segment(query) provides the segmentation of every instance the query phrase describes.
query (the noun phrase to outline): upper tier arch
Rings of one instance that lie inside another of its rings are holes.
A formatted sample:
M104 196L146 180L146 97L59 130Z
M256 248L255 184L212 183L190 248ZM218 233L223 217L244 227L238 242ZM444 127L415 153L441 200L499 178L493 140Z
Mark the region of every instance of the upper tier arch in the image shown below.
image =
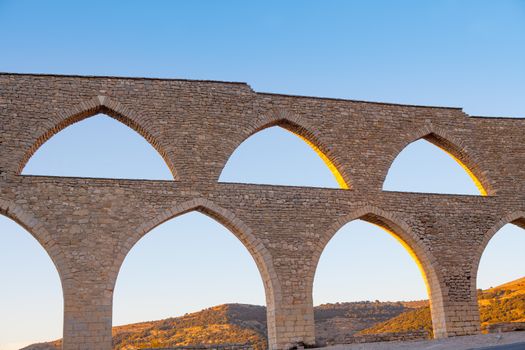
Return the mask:
M321 158L336 180L341 189L347 189L351 188L351 183L348 175L343 170L342 164L339 159L334 150L328 146L328 142L324 141L318 131L310 125L304 118L280 109L274 110L269 113L264 114L257 119L255 123L250 126L248 133L244 134L242 140L236 144L235 148L228 158L228 161L240 144L255 134L267 128L278 126L292 133L306 143Z
M147 141L161 156L170 170L175 180L179 180L175 167L168 154L157 140L147 129L143 124L139 116L129 108L106 96L99 96L78 104L70 108L60 111L57 115L57 119L52 126L39 136L25 153L17 169L17 174L21 174L28 161L41 146L54 135L69 126L100 113L105 114L126 125L144 137Z
M411 133L400 143L396 146L395 157L391 160L389 169L396 157L410 144L418 140L423 139L431 143L445 152L457 162L469 176L477 188L482 196L493 195L495 194L492 183L487 173L484 169L480 160L475 156L475 152L468 148L468 146L463 142L450 134L442 128L431 125L427 125ZM386 176L383 180L383 184L386 178Z

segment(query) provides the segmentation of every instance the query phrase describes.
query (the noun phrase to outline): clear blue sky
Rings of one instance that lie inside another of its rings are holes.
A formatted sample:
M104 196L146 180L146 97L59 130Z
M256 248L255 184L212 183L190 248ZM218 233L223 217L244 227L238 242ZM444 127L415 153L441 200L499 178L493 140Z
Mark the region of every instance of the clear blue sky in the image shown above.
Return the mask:
M246 81L257 91L418 104L461 106L471 115L525 116L525 1L266 1L262 2L230 1L120 1L0 1L0 71L17 72L189 78ZM265 303L262 283L252 259L239 241L220 224L193 212L158 227L137 244L124 263L115 291L114 325L178 315L223 302ZM426 298L424 285L414 263L398 243L381 230L359 221L347 224L328 245L319 265L314 288L314 303L372 299L389 300ZM57 273L48 257L29 234L6 218L0 217L0 350L11 350L35 341L61 337L62 297ZM23 173L80 176L170 179L169 171L155 151L138 134L110 118L94 117L72 126L50 139L33 157ZM289 133L274 127L253 136L236 151L220 178L229 181L336 187L336 183L317 156L304 143ZM461 169L447 156L422 140L409 146L395 161L385 184L385 189L431 192L473 194L477 191ZM525 246L524 231L507 225L493 240L483 258L479 276L479 287L488 287L525 274L525 265L520 247ZM91 135L97 135L98 141L93 145Z

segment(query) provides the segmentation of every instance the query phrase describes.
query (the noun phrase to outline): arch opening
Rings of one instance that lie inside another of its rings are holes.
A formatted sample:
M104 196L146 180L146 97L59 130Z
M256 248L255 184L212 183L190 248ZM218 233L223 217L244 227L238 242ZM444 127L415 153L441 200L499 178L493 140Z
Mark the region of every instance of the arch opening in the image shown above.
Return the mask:
M430 133L409 144L397 155L389 169L383 185L383 190L392 191L472 195L479 195L484 196L488 195L487 181L476 175L480 173L469 158L455 146L444 138L434 133Z
M50 135L45 135L41 144L35 145L37 149L30 156L22 171L22 175L70 176L79 177L139 179L166 180L173 180L174 175L168 164L156 150L153 144L134 130L130 123L124 123L123 119L100 113L87 116L71 121L56 130Z
M502 225L487 236L477 267L476 282L478 304L480 315L481 329L483 333L504 332L514 330L517 325L525 323L525 261L523 257L523 248L525 244L525 217L521 217Z
M285 121L280 121L260 128L241 143L229 158L219 178L219 182L249 183L292 186L322 187L348 189L349 185L345 178L336 165L336 161L331 157L327 151L322 150L315 138L304 129L292 123Z
M433 317L438 328L441 322L440 316L434 314L432 303L440 299L439 287L436 283L435 272L429 268L429 258L406 233L406 229L379 215L368 213L361 216L352 216L345 225L333 230L320 256L314 279L314 290L313 299L315 307L316 335L319 344L340 344L359 340L364 341L383 341L398 340L408 335L424 339L434 337Z
M2 283L0 290L0 328L2 332L0 339L0 349L15 350L32 344L61 338L63 329L63 300L61 280L56 267L50 256L30 232L15 218L5 214L2 209L0 213L0 264L0 279Z
M165 221L160 222L143 236L128 253L120 269L114 295L114 325L119 325L156 319L161 321L150 323L146 330L149 335L144 335L145 328L140 327L129 334L130 327L114 327L114 341L117 347L128 345L166 347L211 344L242 344L250 342L258 349L265 349L268 343L267 315L265 306L269 288L265 272L261 271L260 258L254 255L255 247L250 245L234 223L229 222L213 209L198 206L190 208Z

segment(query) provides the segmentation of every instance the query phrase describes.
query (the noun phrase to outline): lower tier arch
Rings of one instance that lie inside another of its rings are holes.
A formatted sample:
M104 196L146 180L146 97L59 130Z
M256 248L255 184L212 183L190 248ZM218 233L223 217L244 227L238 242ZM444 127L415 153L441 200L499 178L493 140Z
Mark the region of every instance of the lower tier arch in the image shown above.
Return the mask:
M419 239L409 226L402 220L396 217L395 215L373 206L365 206L345 216L338 219L337 222L322 234L319 243L313 253L312 262L313 269L309 276L308 285L311 289L309 295L312 296L314 278L320 258L328 243L343 226L352 221L359 219L378 226L394 237L407 251L416 263L420 271L425 283L430 304L433 328L433 333L435 338L442 338L448 336L447 323L447 314L445 308L445 297L439 272L434 268L435 264L435 259L429 250L421 244ZM314 299L311 297L311 303Z

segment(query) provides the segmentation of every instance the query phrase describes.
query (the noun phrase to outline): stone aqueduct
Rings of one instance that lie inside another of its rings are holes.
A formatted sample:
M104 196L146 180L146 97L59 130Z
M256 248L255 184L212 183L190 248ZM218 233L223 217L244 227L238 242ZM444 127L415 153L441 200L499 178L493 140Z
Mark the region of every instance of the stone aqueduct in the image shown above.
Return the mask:
M169 219L194 210L207 214L230 229L251 253L263 279L266 294L269 342L272 349L285 349L298 342L315 343L312 286L317 263L326 244L341 226L355 219L362 219L379 225L395 234L417 258L428 286L435 337L445 337L478 333L480 325L476 294L476 275L480 257L491 236L506 223L513 223L525 228L525 119L470 117L457 108L429 107L256 93L245 83L158 79L11 74L0 74L0 213L16 221L30 232L47 251L60 274L64 299L64 349L110 350L111 346L112 304L113 289L121 264L133 245L153 228ZM173 173L174 181L71 178L21 175L21 170L38 147L63 128L98 113L104 113L131 127L149 141L162 156ZM280 126L294 132L312 145L340 177L342 189L331 189L223 183L218 182L221 170L238 145L254 133L271 126ZM478 183L482 196L427 194L382 191L382 185L392 161L405 146L421 137L441 147L462 163Z

